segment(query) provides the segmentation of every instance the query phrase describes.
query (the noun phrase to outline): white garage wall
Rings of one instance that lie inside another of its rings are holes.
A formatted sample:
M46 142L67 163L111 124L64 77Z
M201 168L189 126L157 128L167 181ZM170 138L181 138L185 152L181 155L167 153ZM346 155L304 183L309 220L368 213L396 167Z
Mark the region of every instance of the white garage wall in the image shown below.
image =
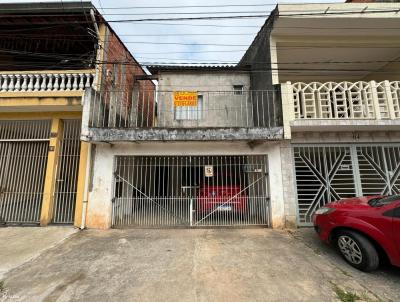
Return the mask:
M281 228L285 226L286 215L293 215L293 209L295 209L295 204L285 204L284 191L284 186L293 186L293 184L283 183L282 171L281 152L285 152L285 146L278 142L268 142L250 146L245 142L177 142L171 143L155 142L153 143L121 143L113 145L105 144L99 144L94 148L93 169L92 178L90 188L88 209L87 216L87 227L92 228L100 228L105 229L111 227L112 206L111 201L113 193L113 174L114 156L123 155L140 155L153 156L172 155L176 156L185 155L267 155L269 166L269 182L271 205L271 215L272 227L277 228ZM290 213L285 213L285 208Z

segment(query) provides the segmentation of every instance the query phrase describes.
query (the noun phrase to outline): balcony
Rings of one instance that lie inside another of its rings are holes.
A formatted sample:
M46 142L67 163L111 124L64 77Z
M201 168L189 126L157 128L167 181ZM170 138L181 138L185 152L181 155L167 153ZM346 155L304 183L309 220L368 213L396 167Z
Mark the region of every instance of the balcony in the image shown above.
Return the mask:
M371 81L369 82L359 81L357 82L332 82L320 83L318 82L306 83L299 82L282 84L282 96L285 115L285 131L299 132L300 131L315 131L374 130L378 126L383 130L394 130L400 126L400 81L387 81L379 82Z
M87 90L84 105L84 123L88 128L83 129L82 138L89 141L143 141L170 140L175 141L198 140L277 140L283 137L280 94L278 89L269 91L196 91L196 105L180 105L174 102L174 91L137 91L133 93L114 91L100 93L93 90Z
M87 88L92 87L95 75L93 70L70 70L66 71L36 71L0 72L0 92L3 93L49 92L72 91L82 91Z

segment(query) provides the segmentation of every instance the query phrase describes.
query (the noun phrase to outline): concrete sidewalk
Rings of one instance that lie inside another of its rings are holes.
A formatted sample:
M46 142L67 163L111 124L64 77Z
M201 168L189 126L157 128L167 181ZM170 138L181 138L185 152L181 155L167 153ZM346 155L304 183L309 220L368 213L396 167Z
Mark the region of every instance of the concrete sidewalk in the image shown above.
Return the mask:
M241 301L345 301L338 298L340 293L356 294L365 301L399 301L400 293L400 270L389 267L372 274L365 274L352 269L328 247L319 242L312 230L303 230L291 232L266 229L180 229L158 230L131 229L127 230L95 231L91 230L80 232L47 251L34 260L26 263L8 273L4 279L4 286L7 296L6 301L106 301Z
M6 227L0 228L0 281L5 273L17 267L30 260L34 259L46 250L55 246L73 234L77 232L77 230L70 226L60 227L51 226L51 227L42 228L38 227Z

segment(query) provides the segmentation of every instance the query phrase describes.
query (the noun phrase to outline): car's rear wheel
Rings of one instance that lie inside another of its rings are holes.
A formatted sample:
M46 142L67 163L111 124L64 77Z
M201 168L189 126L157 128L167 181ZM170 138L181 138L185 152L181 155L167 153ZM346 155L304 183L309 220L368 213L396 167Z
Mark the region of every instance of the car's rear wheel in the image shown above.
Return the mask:
M336 245L344 259L351 265L356 268L363 271L367 272L372 271L378 268L379 264L379 257L378 253L376 249L369 239L362 235L354 231L348 230L340 231L336 238Z

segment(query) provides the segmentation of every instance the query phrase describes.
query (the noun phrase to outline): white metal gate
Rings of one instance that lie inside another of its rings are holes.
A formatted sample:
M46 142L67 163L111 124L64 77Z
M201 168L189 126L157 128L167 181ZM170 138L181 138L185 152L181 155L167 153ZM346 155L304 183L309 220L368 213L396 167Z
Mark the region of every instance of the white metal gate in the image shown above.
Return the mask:
M64 127L63 136L61 141L57 172L56 186L55 191L54 206L53 223L59 223L68 224L73 223L74 219L75 205L76 201L78 172L80 155L80 140L81 120L64 120Z
M312 215L315 210L329 202L345 198L364 195L387 194L400 193L400 146L377 145L373 146L353 145L333 146L312 145L308 146L294 146L295 171L298 208L298 219L300 225L309 225L312 221Z
M50 129L51 123L47 120L41 121L0 121L0 221L7 223L39 223L43 192L44 180L46 168L48 151L48 143L50 135Z
M115 169L112 223L113 227L132 226L162 227L169 226L186 226L190 227L207 226L269 225L269 200L267 182L267 165L266 156L121 156L115 158Z

